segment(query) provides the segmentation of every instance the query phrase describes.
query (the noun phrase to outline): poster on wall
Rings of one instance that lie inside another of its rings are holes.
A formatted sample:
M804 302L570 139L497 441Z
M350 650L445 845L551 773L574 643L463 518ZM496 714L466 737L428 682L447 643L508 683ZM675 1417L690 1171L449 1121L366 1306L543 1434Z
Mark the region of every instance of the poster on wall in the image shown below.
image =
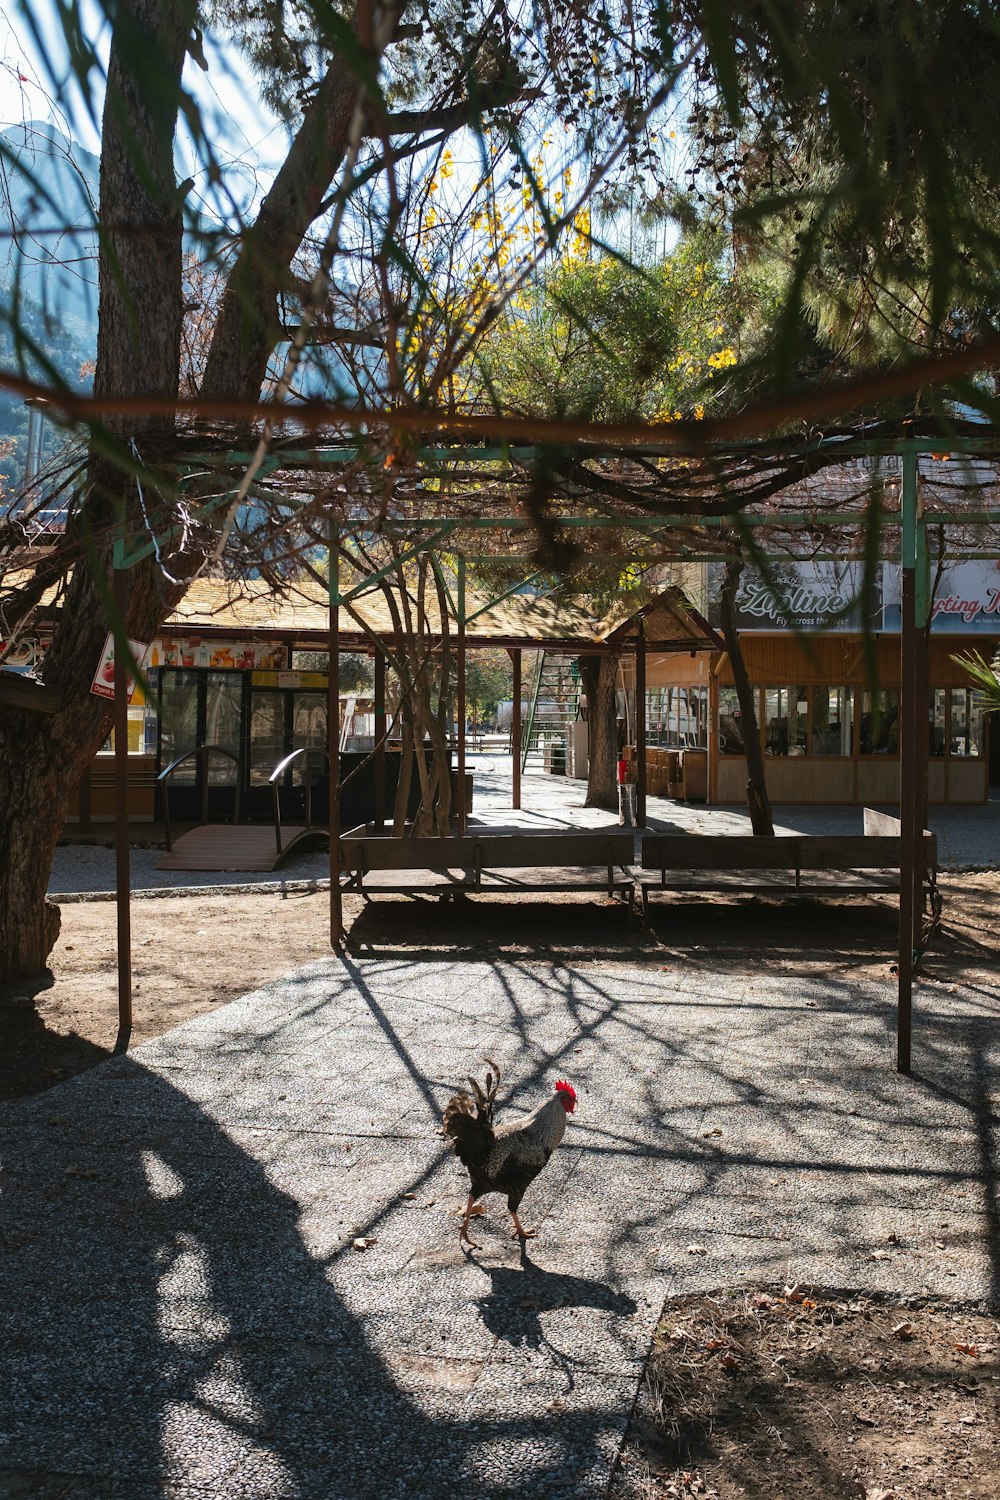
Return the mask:
M189 669L204 668L215 670L271 670L284 668L287 664L287 648L282 642L238 641L208 640L202 637L162 637L153 642L149 664L153 668L159 667Z
M94 695L109 699L114 699L115 662L114 636L110 632L106 638L101 658L96 669L90 691ZM129 647L136 661L140 666L144 665L149 646L145 643L129 639ZM130 704L133 700L136 689L136 681L132 673L127 673L127 698Z
M46 636L33 636L22 638L10 647L8 642L0 640L0 656L3 668L23 674L33 672L39 667L50 644L50 638Z
M770 580L748 568L744 570L736 596L736 625L742 633L782 631L788 629L811 631L857 632L861 630L865 610L863 601L864 583L863 567L859 562L775 562ZM725 566L717 564L712 567L710 584L712 604L711 620L714 625L720 624L720 598ZM868 602L869 620L878 629L882 603L882 573L877 570Z
M975 560L944 564L939 570L936 561L931 563L931 581L933 592L931 611L931 631L936 634L978 634L1000 637L1000 558L993 560ZM883 607L882 628L890 633L901 630L901 578L898 564L883 564Z

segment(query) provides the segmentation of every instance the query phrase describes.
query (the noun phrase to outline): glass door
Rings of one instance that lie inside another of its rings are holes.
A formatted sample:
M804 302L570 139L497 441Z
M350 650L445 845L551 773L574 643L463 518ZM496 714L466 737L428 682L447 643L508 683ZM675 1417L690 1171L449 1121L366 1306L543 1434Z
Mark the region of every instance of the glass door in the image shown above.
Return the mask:
M160 674L158 773L163 771L178 758L199 746L218 746L242 762L243 674L238 672L162 668ZM227 756L206 755L188 760L170 775L169 790L171 818L180 821L201 821L204 795L207 791L207 812L210 821L230 821L234 818L241 767ZM163 787L157 784L157 816L164 816Z
M273 793L269 780L280 762L294 751L303 748L327 749L327 704L325 691L319 690L255 688L251 692L249 723L249 764L251 817L263 820L273 817ZM305 822L306 808L304 758L299 758L283 773L278 788L282 821L297 823ZM328 818L327 768L324 759L312 763L310 772L313 822L324 823Z

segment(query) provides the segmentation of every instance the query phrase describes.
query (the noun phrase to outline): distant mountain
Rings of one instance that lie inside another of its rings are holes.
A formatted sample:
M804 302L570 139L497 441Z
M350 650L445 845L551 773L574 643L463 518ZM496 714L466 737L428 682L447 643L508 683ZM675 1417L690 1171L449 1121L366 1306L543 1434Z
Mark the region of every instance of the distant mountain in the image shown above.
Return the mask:
M0 139L0 366L47 383L54 372L69 385L85 389L91 384L89 371L96 354L98 304L96 211L99 187L99 160L45 121L30 121L3 128ZM0 438L13 438L14 450L0 460L0 476L9 488L20 483L24 473L27 412L22 399L0 391ZM54 451L61 439L54 432L47 437L46 452Z
M99 160L46 122L31 121L5 128L0 134L3 171L0 183L0 223L7 234L0 257L0 285L8 297L17 293L35 303L44 315L62 322L71 317L96 336L97 310L97 244L96 221L99 186Z

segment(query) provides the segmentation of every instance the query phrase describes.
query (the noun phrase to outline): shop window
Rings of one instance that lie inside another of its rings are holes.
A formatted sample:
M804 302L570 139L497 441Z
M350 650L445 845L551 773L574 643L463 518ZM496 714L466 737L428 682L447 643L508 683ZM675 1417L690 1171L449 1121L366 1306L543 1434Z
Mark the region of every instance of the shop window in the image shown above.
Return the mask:
M853 690L846 687L813 687L812 692L812 730L811 755L824 757L852 755L853 739Z
M860 751L862 755L897 755L899 747L899 692L895 689L864 690L862 697L860 732Z
M765 711L765 752L773 756L803 756L806 750L807 692L805 687L793 688L768 688L764 689Z
M702 684L689 687L674 687L655 688L648 691L646 697L647 744L654 747L683 748L707 748L708 688Z
M250 722L250 761L249 778L251 787L267 785L272 773L285 754L285 693L278 691L264 691L254 687L251 699Z
M232 671L208 671L206 675L206 706L205 745L218 746L238 756L240 751L240 729L242 690L242 674ZM222 756L208 755L206 759L207 778L211 785L233 785L237 779L238 768L235 762Z
M688 712L685 744L690 747L706 749L708 744L708 685L690 687L687 691L687 702Z
M161 739L160 762L162 770L198 744L198 672L193 670L169 670L163 672L161 696ZM195 784L197 777L197 762L193 758L177 769L172 779L175 784Z
M721 686L719 692L719 751L724 755L744 755L746 745L743 719L735 687Z
M952 688L951 693L951 706L949 736L949 751L953 758L982 758L984 751L984 694L980 688Z
M933 757L942 757L946 754L947 736L947 690L938 688L932 691L928 709L929 731L929 754Z

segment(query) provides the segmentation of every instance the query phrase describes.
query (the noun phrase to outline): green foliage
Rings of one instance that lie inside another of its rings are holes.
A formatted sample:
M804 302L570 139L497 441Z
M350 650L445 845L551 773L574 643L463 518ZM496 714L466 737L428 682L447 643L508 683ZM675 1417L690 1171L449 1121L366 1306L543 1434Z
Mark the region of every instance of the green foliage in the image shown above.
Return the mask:
M951 660L964 669L978 686L983 689L985 696L985 707L987 712L1000 712L1000 680L993 666L985 660L981 654L973 651L965 655L953 655Z
M494 716L498 703L512 697L512 664L508 653L500 648L469 651L466 660L466 704L478 719Z
M733 229L739 268L757 265L780 293L766 356L780 386L803 381L821 361L824 375L963 346L1000 328L1000 288L997 281L1000 223L995 187L1000 175L1000 14L985 0L813 0L806 4L754 3L729 6L733 51L709 46L696 73L688 186L693 201ZM683 6L689 16L709 7Z
M666 420L702 415L706 402L718 400L738 359L733 346L735 308L719 238L701 233L687 239L659 263L635 267L612 255L563 262L493 330L478 356L488 384L505 409L557 418L615 421Z

